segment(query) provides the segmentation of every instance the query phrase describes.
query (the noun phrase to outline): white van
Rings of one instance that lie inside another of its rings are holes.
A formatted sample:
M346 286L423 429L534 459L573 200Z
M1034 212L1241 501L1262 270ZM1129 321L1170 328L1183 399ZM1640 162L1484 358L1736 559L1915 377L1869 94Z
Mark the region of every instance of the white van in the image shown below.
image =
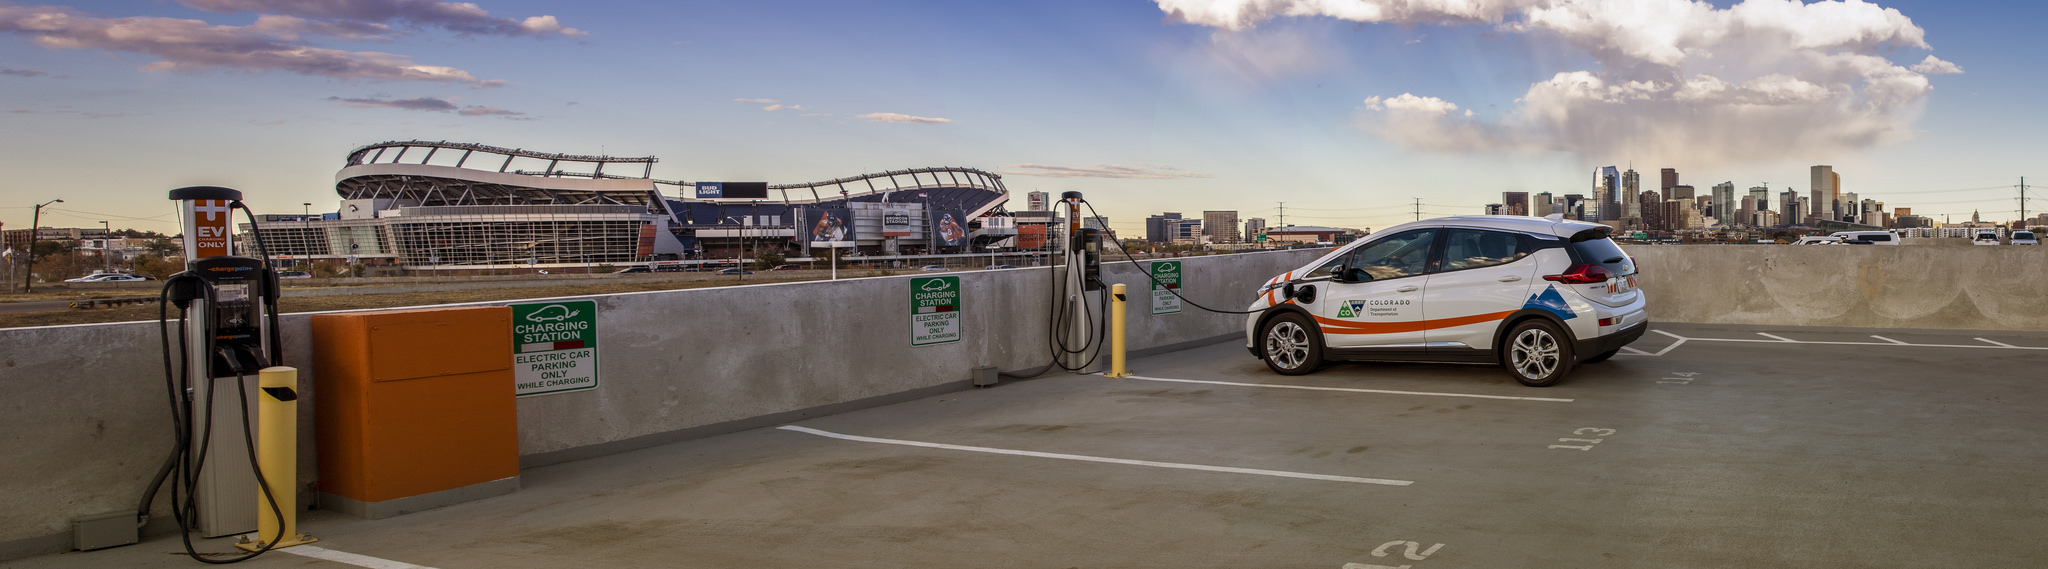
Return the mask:
M1803 236L1797 241L1791 244L1798 245L1839 245L1845 242L1840 236Z
M1973 245L1999 245L2001 244L1997 233L1993 231L1979 231L1973 240Z
M1898 246L1902 244L1898 236L1888 231L1844 231L1834 233L1829 236L1839 238L1843 243L1857 244L1866 243L1876 245Z
M2033 232L2029 231L2015 231L2010 234L2010 245L2039 245L2039 242Z

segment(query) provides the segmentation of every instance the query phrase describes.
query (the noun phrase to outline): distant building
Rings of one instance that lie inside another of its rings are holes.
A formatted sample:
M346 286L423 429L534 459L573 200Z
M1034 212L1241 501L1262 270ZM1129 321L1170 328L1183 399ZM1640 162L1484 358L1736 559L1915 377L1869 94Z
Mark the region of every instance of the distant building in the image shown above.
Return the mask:
M1267 234L1272 242L1291 243L1334 243L1337 236L1350 233L1349 229L1315 226L1289 226L1278 228L1268 228Z
M1237 211L1203 211L1203 233L1208 237L1211 243L1227 244L1241 242Z
M1049 203L1049 193L1042 191L1034 191L1028 193L1028 211L1039 212L1048 211Z
M1584 196L1579 194L1566 194L1562 200L1562 206L1566 219L1585 221L1590 221L1587 212L1586 200Z
M1245 222L1245 233L1244 240L1248 242L1257 241L1257 237L1265 232L1267 228L1267 221L1263 218L1248 218Z
M1808 213L1801 205L1801 198L1795 189L1789 188L1780 193L1779 212L1781 216L1781 224L1787 225L1796 224Z
M1665 195L1667 199L1674 199L1691 200L1696 197L1695 188L1689 185L1674 185L1668 189Z
M1182 219L1182 214L1175 212L1169 212L1150 216L1146 219L1146 241L1153 243L1168 243L1176 239L1180 227L1179 223Z
M1620 218L1629 220L1639 220L1643 215L1640 199L1640 175L1632 167L1623 173L1621 185L1622 198ZM1641 223L1638 221L1632 221L1632 223Z
M1588 209L1597 208L1597 212L1589 211L1589 215L1594 213L1599 221L1620 220L1620 200L1618 195L1621 190L1620 174L1617 168L1613 166L1605 166L1596 171L1593 191L1594 191L1595 204Z
M1503 192L1503 204L1502 215L1529 216L1532 211L1529 201L1529 192Z
M1659 193L1654 190L1648 190L1640 193L1638 197L1641 204L1649 204L1653 206L1644 208L1643 223L1646 228L1653 231L1670 230L1662 205L1663 201Z
M1679 179L1677 171L1672 168L1662 168L1660 172L1661 181L1660 186L1661 191L1668 195L1671 189L1679 184Z
M1732 218L1738 202L1735 192L1735 186L1730 180L1716 185L1712 188L1712 200L1711 216L1718 218ZM1724 225L1728 223L1724 221Z
M1505 204L1497 203L1491 203L1484 206L1483 214L1488 215L1506 215L1507 207Z
M1841 219L1842 214L1837 205L1840 199L1838 183L1839 179L1829 165L1815 165L1810 168L1810 190L1816 214L1828 219Z

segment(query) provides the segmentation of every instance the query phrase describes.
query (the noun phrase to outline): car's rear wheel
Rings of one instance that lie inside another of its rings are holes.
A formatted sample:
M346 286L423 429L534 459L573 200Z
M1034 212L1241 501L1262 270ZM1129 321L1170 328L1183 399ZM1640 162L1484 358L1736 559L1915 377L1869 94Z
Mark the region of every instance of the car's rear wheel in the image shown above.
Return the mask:
M1580 363L1596 363L1604 361L1612 357L1618 353L1621 349L1617 348L1615 349L1593 355L1581 361Z
M1532 319L1520 323L1511 329L1504 342L1501 363L1517 381L1527 386L1542 387L1553 385L1569 373L1574 364L1569 339L1556 326L1545 320Z
M1276 315L1265 323L1259 334L1262 358L1273 371L1285 375L1300 375L1315 371L1322 363L1322 342L1319 334L1304 316L1293 312Z

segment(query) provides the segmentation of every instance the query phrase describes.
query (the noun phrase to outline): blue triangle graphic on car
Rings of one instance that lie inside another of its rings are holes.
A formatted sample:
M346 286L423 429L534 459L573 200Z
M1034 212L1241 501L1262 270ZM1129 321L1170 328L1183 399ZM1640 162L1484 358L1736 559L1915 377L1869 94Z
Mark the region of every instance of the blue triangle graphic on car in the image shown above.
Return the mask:
M1540 308L1551 312L1563 320L1573 319L1577 316L1564 299L1555 289L1555 285L1549 285L1543 292L1533 295L1525 304L1524 308Z

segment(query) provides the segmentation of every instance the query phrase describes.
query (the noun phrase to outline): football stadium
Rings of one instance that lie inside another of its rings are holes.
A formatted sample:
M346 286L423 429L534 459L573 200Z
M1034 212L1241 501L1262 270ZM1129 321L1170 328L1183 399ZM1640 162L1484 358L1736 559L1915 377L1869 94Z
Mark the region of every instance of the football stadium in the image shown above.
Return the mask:
M578 272L600 266L650 265L667 269L729 264L770 251L794 259L825 257L828 246L843 256L903 264L919 259L1047 247L1042 227L1028 227L1020 244L1017 219L1003 208L1009 196L1000 175L965 167L909 168L813 182L778 184L756 181L695 182L660 180L651 177L657 158L559 154L457 142L411 140L372 144L352 150L334 180L341 207L332 214L262 214L256 227L241 225L245 246L256 246L255 231L271 255L285 265L326 261L417 271L461 272L514 268L560 268Z

